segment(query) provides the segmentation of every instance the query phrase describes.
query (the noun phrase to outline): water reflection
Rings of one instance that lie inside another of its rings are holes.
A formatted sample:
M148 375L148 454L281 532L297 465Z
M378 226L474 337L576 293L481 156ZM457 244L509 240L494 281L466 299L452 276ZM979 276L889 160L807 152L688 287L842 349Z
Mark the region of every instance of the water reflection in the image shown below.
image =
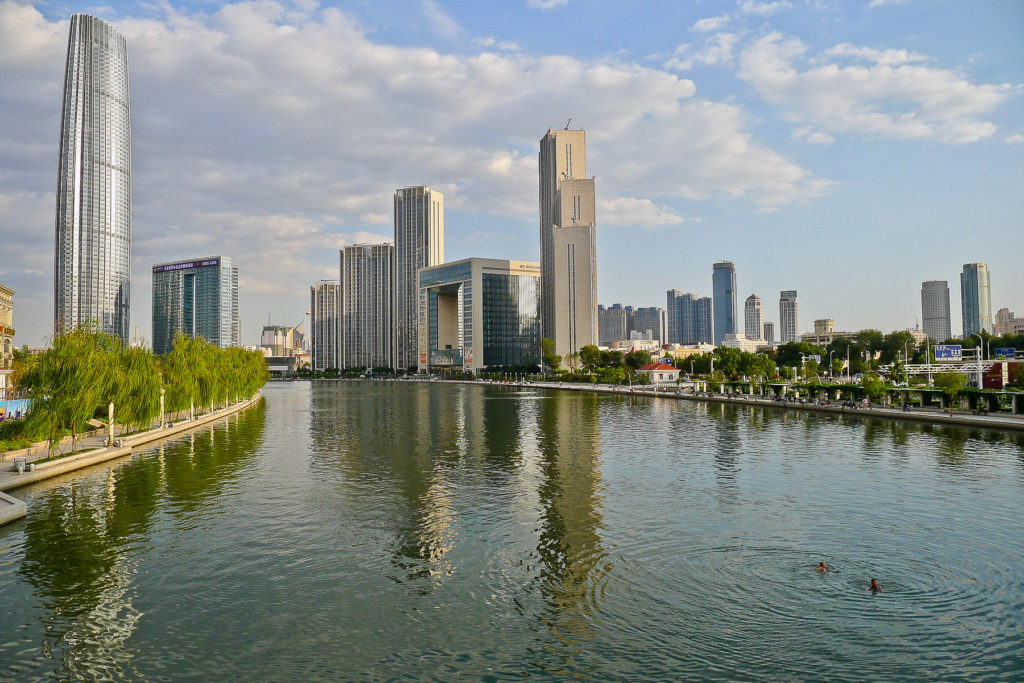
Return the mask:
M567 667L572 665L596 633L591 619L599 609L601 596L609 565L600 534L603 525L598 414L598 400L594 397L561 394L541 403L538 410L539 464L542 477L539 488L540 524L537 552L540 562L540 589L547 606L540 618L561 648L557 653Z
M40 647L44 658L59 656L58 678L85 679L139 676L132 668L130 650L124 646L142 615L133 603L136 597L135 576L151 537L162 498L175 504L169 511L183 521L197 508L209 505L248 462L260 443L264 421L264 406L259 404L211 430L192 434L181 440L162 444L110 469L103 478L97 478L87 470L75 474L68 482L33 496L24 527L24 559L16 573L32 587L39 603L45 611L46 635ZM6 646L0 646L1 661Z

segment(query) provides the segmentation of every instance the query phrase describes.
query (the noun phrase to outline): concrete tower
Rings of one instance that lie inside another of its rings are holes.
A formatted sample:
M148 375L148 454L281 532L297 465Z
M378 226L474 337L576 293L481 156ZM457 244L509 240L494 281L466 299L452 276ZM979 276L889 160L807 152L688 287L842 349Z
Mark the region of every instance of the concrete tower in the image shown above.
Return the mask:
M745 320L745 337L752 340L759 340L763 338L763 309L762 300L753 293L745 301L744 322Z
M921 293L922 313L922 327L925 334L932 339L938 341L944 341L951 338L950 298L948 285L948 281L924 281L922 285Z
M403 370L417 366L420 347L418 340L418 320L419 292L417 273L420 268L436 266L444 262L444 198L442 193L425 186L399 188L394 195L395 280L394 284L396 293L394 337L397 347L394 369Z

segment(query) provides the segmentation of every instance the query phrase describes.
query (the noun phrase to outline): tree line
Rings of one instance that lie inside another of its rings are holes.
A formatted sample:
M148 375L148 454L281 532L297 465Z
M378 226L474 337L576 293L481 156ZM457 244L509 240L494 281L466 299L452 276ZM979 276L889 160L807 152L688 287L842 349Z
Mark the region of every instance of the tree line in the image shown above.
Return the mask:
M115 403L115 422L133 430L147 429L160 414L160 398L163 391L165 413L213 409L253 395L269 379L266 363L261 354L236 347L221 349L202 339L179 334L174 339L172 351L158 357L147 349L126 347L114 336L84 327L56 337L51 348L38 355L18 354L13 373L15 385L32 402L21 430L24 440L49 440L51 448L69 433L74 443L93 417L106 417L108 403Z

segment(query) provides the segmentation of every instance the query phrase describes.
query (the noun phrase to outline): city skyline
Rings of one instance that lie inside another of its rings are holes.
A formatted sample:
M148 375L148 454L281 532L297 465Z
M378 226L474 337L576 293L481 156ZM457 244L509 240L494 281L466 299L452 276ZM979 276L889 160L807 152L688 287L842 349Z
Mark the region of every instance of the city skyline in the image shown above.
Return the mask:
M973 238L979 232L1010 236L1019 228L1024 68L1018 41L1024 10L1019 3L988 4L981 10L911 1L818 7L805 3L710 2L676 7L639 1L628 8L569 0L543 9L522 3L487 12L471 3L413 2L351 7L243 3L222 7L113 5L89 10L117 26L132 48L133 220L132 328L150 320L148 265L189 253L232 253L240 269L244 343L254 344L265 317L289 321L304 310L310 281L337 276L333 252L343 244L388 241L394 187L424 183L446 193L447 261L472 256L536 259L537 132L567 122L588 132L601 219L599 300L657 306L668 287L710 294L705 268L720 258L735 262L740 292L801 291L803 320L832 317L842 329L910 327L920 317L920 283L929 279L954 282L964 262L987 262L992 273L991 308L1024 309L1020 245ZM16 344L41 345L52 332L54 191L53 142L59 128L62 75L71 12L87 8L0 3L0 63L7 97L0 116L0 235L4 248L0 282L17 291ZM566 43L555 29L571 15L580 35ZM959 307L953 306L953 330L961 329Z

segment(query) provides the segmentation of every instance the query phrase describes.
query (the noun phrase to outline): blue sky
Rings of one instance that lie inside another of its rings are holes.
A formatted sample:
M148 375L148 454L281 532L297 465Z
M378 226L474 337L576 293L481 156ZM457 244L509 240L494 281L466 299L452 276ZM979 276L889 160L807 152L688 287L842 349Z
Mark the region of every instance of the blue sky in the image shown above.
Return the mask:
M132 324L150 336L150 264L217 253L231 256L241 270L243 342L255 343L262 324L301 321L312 280L337 277L337 250L342 244L391 238L391 193L402 185L427 184L445 191L447 259L477 256L537 259L538 248L536 150L547 127L583 126L588 134L588 170L597 184L599 301L663 306L667 288L710 294L712 261L734 260L741 299L753 291L764 298L768 320L776 320L779 289L799 290L801 327L807 331L816 317L832 317L840 329L911 327L920 316L920 282L929 279L949 280L954 332L959 330L959 271L966 262L985 261L991 267L993 310L1005 306L1024 316L1024 197L1024 3L926 0L630 2L591 0L488 2L403 1L94 4L6 2L0 3L0 282L16 289L17 343L40 344L52 331L53 208L60 91L68 18L72 12L89 12L115 23L128 39L132 83L134 214Z

